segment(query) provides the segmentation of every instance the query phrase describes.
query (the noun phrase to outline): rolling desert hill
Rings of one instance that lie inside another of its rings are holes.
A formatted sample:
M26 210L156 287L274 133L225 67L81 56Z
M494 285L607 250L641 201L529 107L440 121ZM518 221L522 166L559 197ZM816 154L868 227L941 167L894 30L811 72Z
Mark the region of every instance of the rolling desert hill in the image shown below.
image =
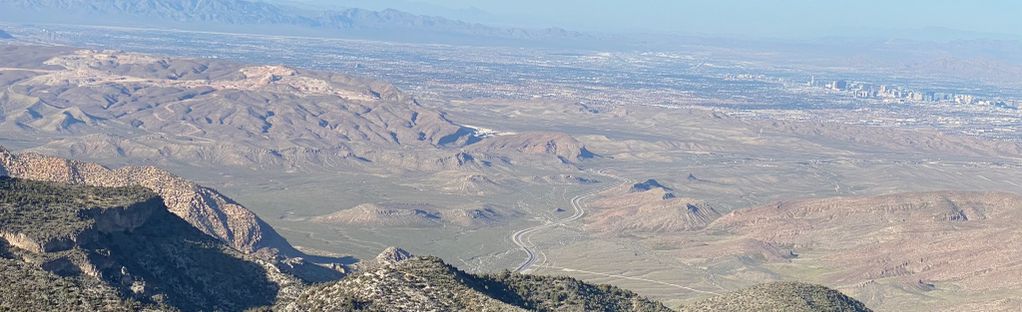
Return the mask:
M439 172L433 175L431 181L437 185L441 185L441 191L453 194L464 194L487 195L498 193L504 193L515 186L520 183L512 179L503 179L494 175L489 175L473 172L452 170Z
M771 263L813 263L828 268L810 277L830 285L841 285L840 289L872 305L894 308L918 305L924 302L941 309L955 309L960 306L982 302L984 292L1007 291L1022 289L1016 280L1002 278L1022 273L1022 265L1012 259L1022 256L1017 248L1007 248L1022 237L1015 223L1022 215L1022 196L1009 193L969 192L922 192L876 196L842 197L788 201L730 212L714 221L704 230L711 237L726 238L688 250L732 250L732 255L749 256L763 252L748 248L726 248L744 242L755 241L786 256L764 260ZM1011 310L1012 302L1000 301L986 308L992 310ZM795 274L795 278L807 278L811 276Z
M648 233L685 231L702 229L721 215L712 205L697 199L681 197L671 188L652 179L642 182L610 189L599 194L599 199L593 201L590 205L593 209L592 215L587 218L586 229L600 233L633 233L637 232Z
M427 204L413 204L391 203L378 204L366 203L329 214L310 218L312 222L342 226L347 225L410 227L425 227L451 225L470 228L474 228L506 222L516 212L509 212L505 209L493 207L465 208L442 208Z
M0 100L0 127L9 139L34 138L36 151L79 158L100 159L128 159L146 163L179 161L198 165L272 168L343 167L370 167L382 170L438 170L464 168L483 169L539 160L551 164L574 163L594 156L584 145L568 135L557 133L521 133L490 135L449 120L444 113L426 107L389 84L339 74L315 72L280 66L249 66L208 59L178 59L130 53L21 46L6 46L0 60L0 82L5 83Z

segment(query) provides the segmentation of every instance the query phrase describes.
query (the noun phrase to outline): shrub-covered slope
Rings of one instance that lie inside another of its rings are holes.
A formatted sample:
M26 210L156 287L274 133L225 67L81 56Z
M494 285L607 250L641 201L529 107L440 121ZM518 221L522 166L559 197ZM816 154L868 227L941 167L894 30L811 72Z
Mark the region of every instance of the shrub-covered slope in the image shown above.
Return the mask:
M306 290L293 301L279 304L276 309L282 311L671 311L662 305L644 298L634 293L611 286L595 285L564 277L551 277L506 273L491 275L476 275L465 273L435 257L415 257L403 261L384 263L348 277L339 282L312 287Z
M742 312L746 311L781 312L862 312L871 311L862 303L835 290L822 286L796 282L779 282L758 285L749 288L710 298L682 308L682 312Z

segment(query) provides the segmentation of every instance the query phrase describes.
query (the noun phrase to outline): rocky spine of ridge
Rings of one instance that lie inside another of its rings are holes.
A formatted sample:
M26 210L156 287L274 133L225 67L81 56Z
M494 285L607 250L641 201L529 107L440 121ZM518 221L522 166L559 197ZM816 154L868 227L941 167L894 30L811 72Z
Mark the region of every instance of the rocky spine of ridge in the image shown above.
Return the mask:
M377 256L374 260L375 264L379 265L383 265L392 264L406 260L411 258L414 256L411 253L401 248L392 246L387 248Z
M262 255L268 259L276 255L289 256L300 256L301 254L267 224L245 207L214 190L191 182L156 167L125 167L112 170L97 164L40 155L35 153L13 154L0 146L0 175L30 180L45 181L81 185L109 187L141 186L159 195L170 211L204 233L220 239L235 248L243 252Z

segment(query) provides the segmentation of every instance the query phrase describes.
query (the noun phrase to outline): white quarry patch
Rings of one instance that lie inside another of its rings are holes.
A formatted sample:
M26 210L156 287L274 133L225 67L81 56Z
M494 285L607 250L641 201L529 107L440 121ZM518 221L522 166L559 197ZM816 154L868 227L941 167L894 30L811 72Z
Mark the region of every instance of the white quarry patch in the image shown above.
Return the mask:
M471 125L463 124L463 126L475 130L477 136L482 137L501 136L514 135L518 134L515 132L505 131L501 131L493 129Z
M377 100L374 96L363 90L354 90L336 85L328 81L300 75L297 70L285 66L271 65L246 67L239 70L245 78L238 80L186 80L145 78L116 74L97 69L102 66L114 64L131 65L140 65L155 64L166 61L166 59L144 55L109 51L80 50L72 54L59 56L46 61L46 65L64 66L65 70L51 72L31 79L31 83L54 86L59 85L93 86L111 83L134 83L162 87L179 87L192 88L209 87L217 90L230 89L246 91L277 91L306 96L324 95L341 97L348 100L369 102Z

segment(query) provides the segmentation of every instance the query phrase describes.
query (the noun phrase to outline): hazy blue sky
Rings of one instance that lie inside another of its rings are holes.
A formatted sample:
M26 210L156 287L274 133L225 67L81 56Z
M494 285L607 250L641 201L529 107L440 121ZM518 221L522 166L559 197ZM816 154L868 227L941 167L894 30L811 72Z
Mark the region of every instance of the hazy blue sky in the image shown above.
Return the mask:
M531 27L547 27L552 26L582 30L609 31L679 32L689 34L764 36L777 37L810 37L865 34L870 35L891 30L907 31L928 28L943 28L982 33L999 34L1022 37L1022 0L851 0L721 0L705 1L681 0L290 0L295 1L309 1L378 9L389 7L421 14L439 15L478 22Z

